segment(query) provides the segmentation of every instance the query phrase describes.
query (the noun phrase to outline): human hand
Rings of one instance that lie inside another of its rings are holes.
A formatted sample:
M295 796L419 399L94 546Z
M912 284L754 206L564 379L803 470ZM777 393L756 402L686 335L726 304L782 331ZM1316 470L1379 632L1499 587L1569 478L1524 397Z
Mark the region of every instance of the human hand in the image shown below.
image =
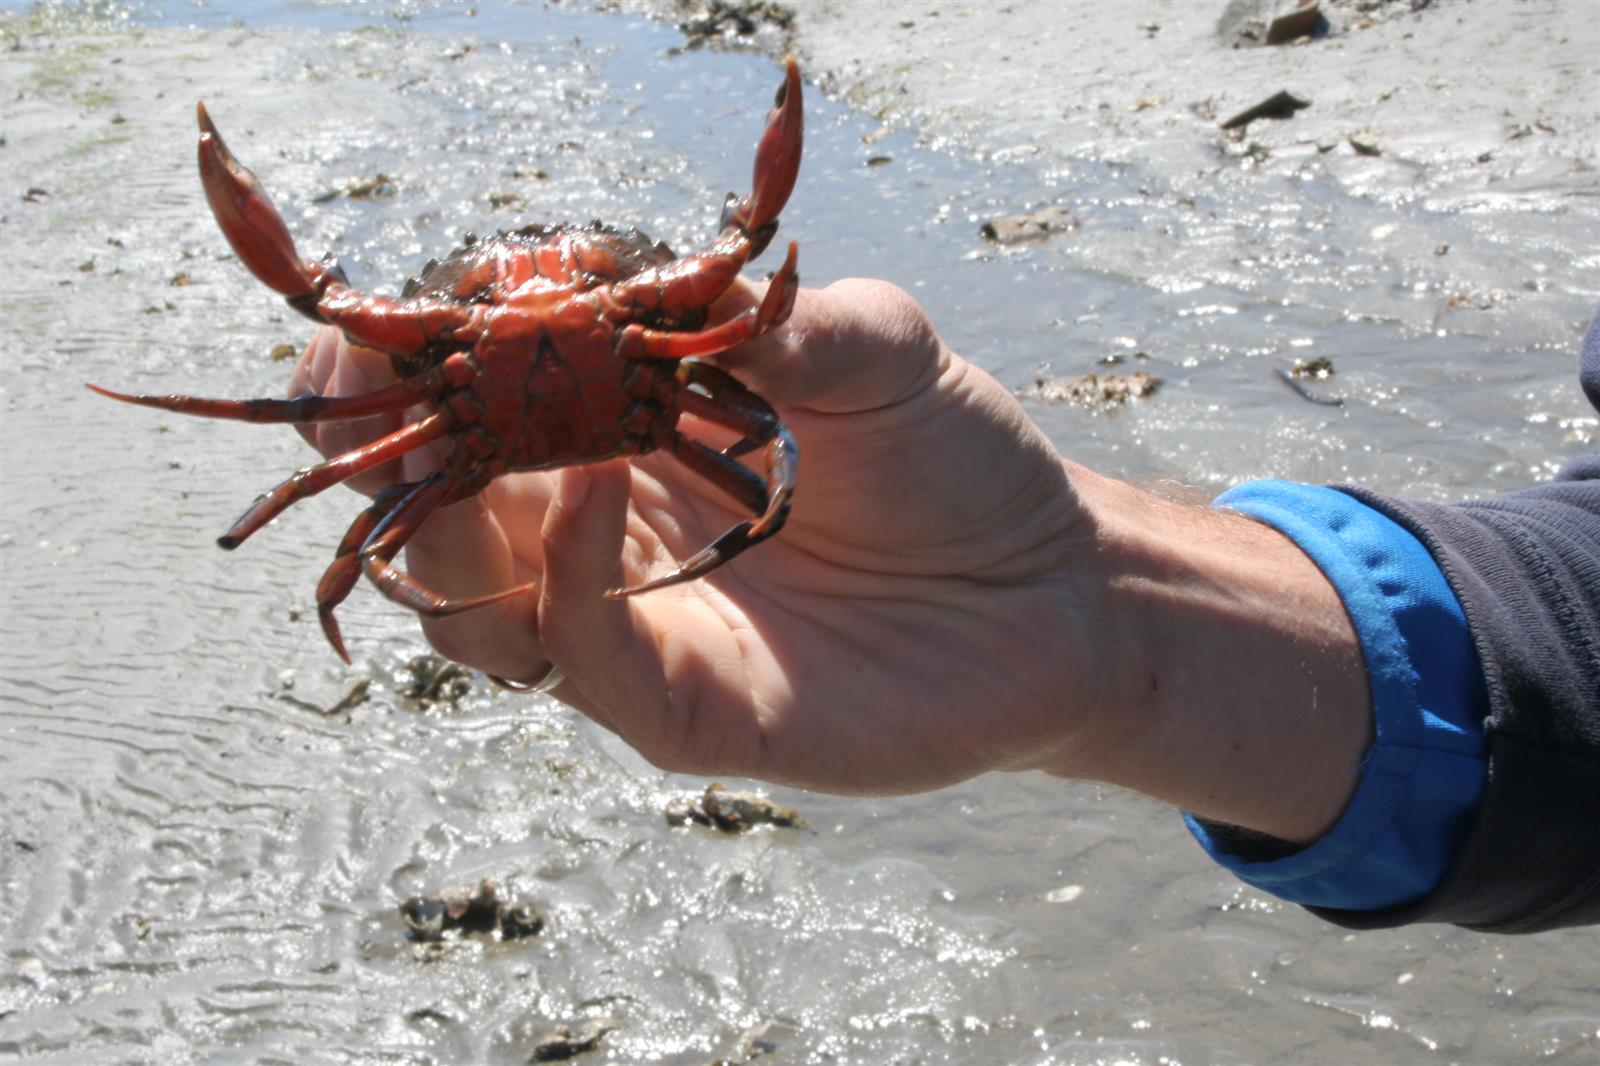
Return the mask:
M472 499L435 512L406 547L411 574L447 597L472 597L538 581L538 593L422 624L430 640L447 656L510 679L540 679L554 663L567 677L554 692L666 769L738 775L835 792L880 793L930 789L993 769L1030 769L1121 784L1212 818L1293 840L1313 840L1341 813L1373 728L1360 647L1337 594L1315 565L1282 534L1242 516L1169 502L1061 459L1007 390L942 344L922 310L897 287L854 279L800 294L784 327L716 361L778 407L799 445L800 475L792 513L782 533L703 579L616 601L603 593L665 571L744 517L719 491L664 455L502 477ZM394 380L386 359L324 329L294 372L294 392L361 393ZM399 415L302 429L323 452L342 451L395 427ZM425 476L437 457L417 451L357 484L364 492ZM718 430L686 419L681 428L719 444ZM760 298L741 288L734 305Z
M1091 551L1079 498L1056 451L1003 387L944 346L909 296L886 283L855 280L801 293L785 327L716 361L776 406L799 444L799 484L784 532L704 579L615 601L604 590L660 574L746 516L718 490L664 455L499 478L477 497L434 513L406 548L406 566L415 578L446 596L476 596L536 580L539 593L423 624L429 640L453 659L511 679L538 679L554 662L567 676L555 693L667 768L710 774L734 774L832 791L877 793L928 789L993 769L1048 765L1073 746L1089 709L1102 705L1093 626L1067 562ZM386 358L323 329L295 370L290 391L342 395L364 392L395 380ZM318 449L333 455L396 427L399 415L301 429ZM366 492L425 475L437 458L422 450L353 483ZM719 445L718 429L685 421L685 430Z

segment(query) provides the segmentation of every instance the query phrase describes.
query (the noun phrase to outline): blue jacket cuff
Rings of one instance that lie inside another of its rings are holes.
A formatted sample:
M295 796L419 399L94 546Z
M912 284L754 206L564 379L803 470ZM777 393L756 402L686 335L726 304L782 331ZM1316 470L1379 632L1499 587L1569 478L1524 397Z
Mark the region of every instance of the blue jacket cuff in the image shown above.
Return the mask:
M1336 589L1356 630L1369 676L1376 740L1363 762L1358 789L1340 820L1322 838L1286 857L1254 862L1238 854L1226 831L1185 814L1190 830L1216 861L1249 883L1291 902L1336 909L1375 910L1404 904L1432 891L1452 864L1480 801L1487 772L1482 722L1487 712L1487 694L1461 606L1425 546L1395 522L1338 490L1279 481L1257 481L1238 486L1219 497L1215 505L1247 513L1290 537L1315 562Z

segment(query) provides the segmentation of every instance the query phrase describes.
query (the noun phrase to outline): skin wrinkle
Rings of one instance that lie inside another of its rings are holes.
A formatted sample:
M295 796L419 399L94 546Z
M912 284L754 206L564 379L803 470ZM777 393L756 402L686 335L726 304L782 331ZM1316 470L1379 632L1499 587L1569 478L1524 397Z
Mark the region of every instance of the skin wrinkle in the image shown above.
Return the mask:
M846 630L827 624L827 611L806 611L797 601L767 597L761 601L766 610L803 618L808 624L835 635L842 647L887 647L904 644L904 607L925 608L926 598L879 602L882 610L870 613L871 628ZM761 736L763 759L777 738L790 746L802 741L820 754L831 754L833 758L853 755L859 746L837 736L813 736L802 715L773 713ZM907 749L921 750L928 765L945 762L952 747L970 753L983 750L982 744L943 719L925 720ZM979 649L970 657L975 661L1005 661L1007 651L1015 646L1015 638L1004 622L973 611L995 635L992 649ZM941 649L953 643L918 635L907 651L895 659L932 659L921 670L932 675L946 665L945 654ZM998 748L983 756L993 769L1021 759L1020 745L1012 744L1019 752ZM948 784L962 776L952 768L939 771L939 783ZM757 776L781 780L762 764ZM872 790L872 794L899 794L902 790ZM971 701L974 706L982 701L982 693L975 693ZM1031 635L1025 627L1021 636Z
M755 743L754 764L761 768L772 763L771 735L775 727L784 717L781 711L762 695L763 687L757 684L752 672L758 659L762 666L770 668L775 676L787 682L787 677L772 659L764 653L764 647L756 627L743 619L743 624L734 623L730 626L734 641L744 655L744 674L747 687L755 695L753 719ZM792 701L793 693L791 687L785 683L780 694Z
M756 712L751 716L749 736L753 743L754 753L747 759L727 759L726 751L734 737L734 730L722 728L717 731L717 742L708 752L706 767L719 771L725 768L737 770L743 775L742 767L750 765L752 760L757 767L768 763L769 733L772 723L781 717L776 708L758 698L764 689L751 676L749 652L760 650L755 627L722 597L712 596L704 605L722 616L732 642L738 650L745 653L743 657L735 656L722 665L710 667L709 675L714 679L726 678L725 684L732 689L742 689L757 698ZM683 734L686 743L694 734L694 711L685 726ZM703 662L707 657L702 649L697 650ZM740 743L740 748L751 748L751 743Z
M663 756L664 746L654 753L642 746L638 749L654 765L667 770L688 772L694 761L688 745L695 734L695 725L705 701L701 697L705 684L700 676L685 672L681 675L689 679L688 683L673 684L664 680L659 697L653 701L659 708L656 718L658 737L671 736L671 758ZM669 676L665 665L677 658L668 648L674 630L665 627L649 629L654 652L654 661L663 665L662 678ZM630 614L640 609L635 604L627 603ZM663 729L669 723L679 723L670 729Z
M753 768L748 764L740 769L741 776L766 776L771 774L773 744L775 735L782 733L786 725L797 725L797 715L782 712L764 698L759 701L760 711L753 722ZM748 640L753 650L762 652L762 661L773 668L774 677L784 678L786 691L788 673L763 647L759 627L752 619L753 611L737 611L725 597L714 592L703 605L721 616L736 646L743 647ZM835 633L817 614L800 611L786 598L761 594L759 590L753 590L759 597L760 615L787 614L804 618L808 624ZM758 696L764 691L747 669L741 675L738 691L748 696ZM703 655L703 649L693 648L690 655ZM774 628L770 617L766 627ZM685 732L686 739L694 734Z
M932 381L907 402L914 406L926 395L934 410L907 410L896 419L899 425L869 427L862 435L877 438L879 452L898 466L905 464L906 448L900 437L914 437L921 432L925 421L942 417L959 417L956 410L965 405L983 407L987 391L984 381L965 360L948 359L939 379ZM1031 517L1038 510L1038 501L1027 503L1025 496L1034 486L1023 486L1000 508L972 508L966 523L959 525L944 524L948 531L940 539L909 542L912 546L925 550L959 545L973 538L974 532L985 532L996 528L1008 530L1033 524L1017 521L1022 517ZM937 471L927 496L937 499L946 484L961 480L949 474L955 462L947 457L929 457L919 464L918 468ZM1041 540L1051 534L1041 531ZM881 565L877 558L871 565Z
M651 474L639 460L630 463L634 502L628 512L621 574L636 573L642 577L656 565L677 566L677 559L669 545L675 543L681 546L689 544L693 537L685 528L682 512L682 498L674 495L661 480ZM669 456L657 456L653 462L673 462ZM689 500L699 510L699 503ZM646 475L641 485L641 474Z

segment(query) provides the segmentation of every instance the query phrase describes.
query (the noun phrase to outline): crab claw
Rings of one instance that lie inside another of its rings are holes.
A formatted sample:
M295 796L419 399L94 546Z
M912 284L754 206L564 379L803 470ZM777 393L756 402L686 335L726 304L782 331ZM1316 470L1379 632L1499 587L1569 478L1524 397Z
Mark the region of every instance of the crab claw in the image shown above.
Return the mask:
M778 326L787 320L793 309L799 285L797 269L797 243L792 241L788 245L786 258L779 270L771 278L768 290L757 312L753 332L758 335Z
M773 224L783 209L796 183L803 148L803 111L802 86L797 64L793 57L785 57L785 80L778 90L773 110L769 113L767 125L757 148L750 195L731 206L723 225L736 225L762 247L770 240L770 232L762 239L761 231Z
M271 288L289 299L315 297L317 289L315 280L297 251L285 223L253 173L238 162L228 149L201 102L196 104L200 133L198 145L199 170L207 199L221 230L240 259L253 274Z

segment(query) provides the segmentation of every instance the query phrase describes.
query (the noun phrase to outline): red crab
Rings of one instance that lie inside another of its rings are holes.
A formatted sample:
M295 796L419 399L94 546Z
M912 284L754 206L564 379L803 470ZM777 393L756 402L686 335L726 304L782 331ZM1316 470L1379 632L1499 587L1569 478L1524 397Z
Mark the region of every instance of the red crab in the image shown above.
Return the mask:
M341 420L417 407L424 415L387 437L299 471L260 498L218 539L231 550L293 503L431 442L450 442L435 474L379 494L349 528L316 589L322 628L335 650L349 660L333 611L348 595L363 571L387 597L433 618L482 607L535 589L530 584L479 597L450 599L432 591L393 565L401 548L435 509L473 496L500 475L664 450L735 498L756 517L736 525L670 573L608 595L623 596L697 578L779 531L787 516L796 476L797 452L793 439L770 405L722 370L693 358L722 352L781 325L791 311L798 284L794 243L760 305L717 325L707 326L707 308L733 285L745 263L768 246L795 182L802 150L802 96L798 69L792 58L756 152L751 195L726 199L719 235L702 250L681 258L636 230L621 231L600 224L532 226L473 241L423 271L397 298L353 290L338 266L303 259L255 176L230 154L202 105L198 105L200 174L210 207L235 253L252 272L308 318L340 328L350 341L389 354L401 382L361 396L234 400L120 394L91 385L95 392L122 401L195 415L260 422L301 423ZM685 411L740 433L741 440L720 452L681 434L675 426ZM734 459L764 447L766 478Z

